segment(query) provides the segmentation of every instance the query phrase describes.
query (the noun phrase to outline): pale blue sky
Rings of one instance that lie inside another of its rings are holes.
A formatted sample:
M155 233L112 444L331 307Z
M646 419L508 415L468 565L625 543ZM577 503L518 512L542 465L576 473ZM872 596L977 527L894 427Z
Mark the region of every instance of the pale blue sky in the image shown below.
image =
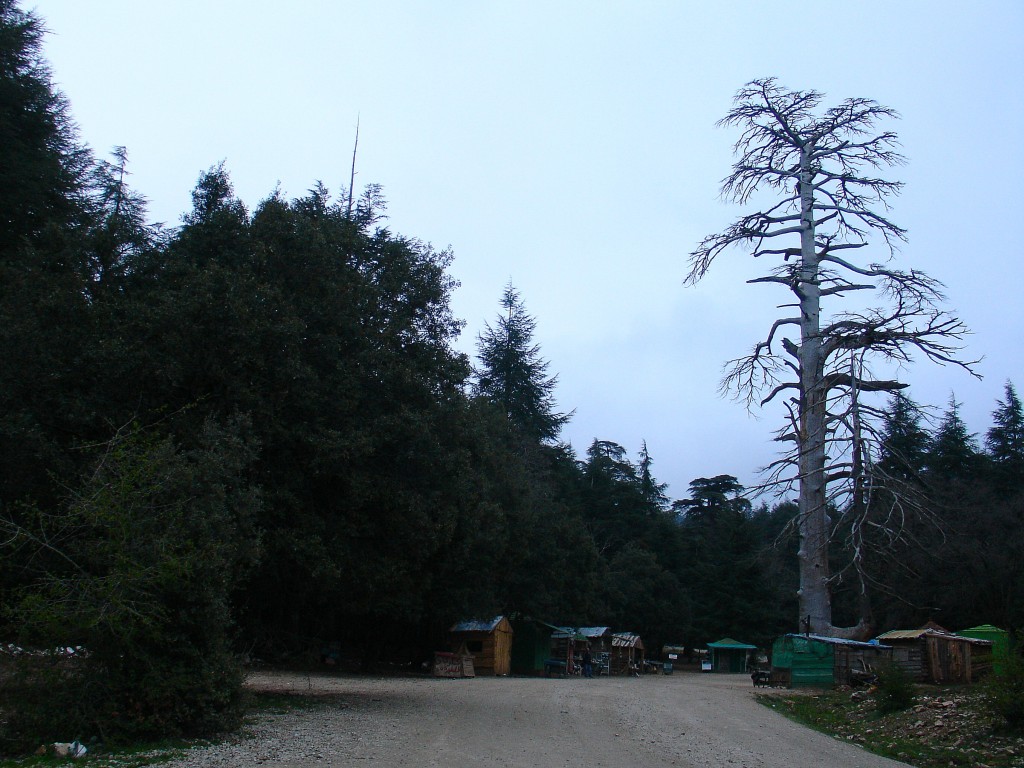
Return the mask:
M394 231L454 249L455 313L468 323L460 347L471 353L481 326L496 315L503 285L512 280L538 324L537 339L559 380L558 404L577 413L564 435L581 454L594 437L620 442L634 457L646 438L657 476L680 498L693 478L728 473L749 484L776 452L768 437L779 422L771 412L756 418L716 393L722 365L761 338L785 296L769 287L745 285L757 266L738 250L697 287L683 287L687 256L704 235L722 228L742 211L717 199L719 182L729 171L734 133L714 127L739 87L751 79L775 75L785 87L824 91L830 104L852 96L870 97L903 113L897 129L910 164L893 174L908 184L890 216L910 232L898 264L922 268L948 285L949 303L974 331L968 351L985 380L922 363L904 373L918 402L942 407L955 391L971 430L983 434L1007 378L1024 390L1024 314L1018 298L1024 279L1020 228L1024 220L1024 4L1018 0L863 2L555 2L241 1L40 0L35 7L51 31L45 47L58 86L68 95L83 138L100 154L117 145L127 146L135 188L149 198L152 218L176 225L199 173L224 159L241 198L252 208L279 183L287 196L301 196L319 179L333 189L347 183L356 120L361 122L357 184L382 183Z

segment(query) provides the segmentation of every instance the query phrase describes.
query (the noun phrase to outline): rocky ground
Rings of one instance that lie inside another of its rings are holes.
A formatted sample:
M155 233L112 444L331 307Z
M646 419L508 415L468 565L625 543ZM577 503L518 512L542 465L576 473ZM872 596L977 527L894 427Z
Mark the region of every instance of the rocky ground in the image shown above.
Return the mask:
M1000 732L999 724L983 708L980 690L976 687L944 688L920 686L914 704L908 709L883 716L878 714L873 696L864 690L794 695L790 692L771 692L762 694L768 706L787 711L803 720L813 721L815 726L840 738L923 768L936 768L948 766L975 768L1024 768L1024 735L1012 735Z

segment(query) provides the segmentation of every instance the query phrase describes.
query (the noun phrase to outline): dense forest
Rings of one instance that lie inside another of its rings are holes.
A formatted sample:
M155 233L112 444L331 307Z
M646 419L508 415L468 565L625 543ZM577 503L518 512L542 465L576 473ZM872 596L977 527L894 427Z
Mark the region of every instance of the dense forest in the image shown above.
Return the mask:
M571 413L561 411L525 299L509 284L471 359L454 348L464 323L450 310L452 254L388 229L381 189L331 191L316 182L304 197L289 200L274 191L251 209L234 195L228 169L219 165L201 173L179 227L163 228L147 223L145 198L127 185L127 151L100 160L77 137L68 103L54 88L44 59L42 21L10 0L0 0L0 143L4 157L0 204L0 640L28 647L85 646L87 667L53 681L46 702L85 723L111 723L131 733L204 732L237 718L241 659L287 660L316 656L323 641L339 642L360 664L417 664L445 643L445 630L457 619L505 614L576 626L601 625L639 633L654 652L664 643L695 645L729 636L764 647L777 634L798 629L794 502L751 498L731 474L692 480L685 499L669 499L645 445L634 455L612 440L595 440L580 457L559 436ZM845 530L844 509L834 510L836 612L863 610L859 582L847 567L853 546L864 549L871 613L877 630L918 626L931 619L953 630L982 623L1024 627L1024 412L1009 381L983 437L970 434L952 399L934 420L905 393L892 397L884 414L885 447L871 491L881 515L903 514L896 539Z

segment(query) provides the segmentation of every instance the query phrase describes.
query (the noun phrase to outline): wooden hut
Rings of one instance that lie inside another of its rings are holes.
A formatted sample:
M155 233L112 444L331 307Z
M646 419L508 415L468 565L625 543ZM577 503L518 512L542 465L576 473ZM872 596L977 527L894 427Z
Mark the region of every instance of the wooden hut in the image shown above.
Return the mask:
M457 623L450 628L449 635L452 650L457 652L464 648L467 653L472 655L474 669L477 675L508 675L511 670L511 657L513 630L509 620L503 616L498 616L488 621L468 621Z
M644 646L640 636L632 633L614 633L611 638L612 648L609 660L609 674L616 675L638 674L642 671L644 664Z
M551 643L549 659L545 666L545 674L577 674L581 672L581 658L583 650L587 645L587 638L578 630L572 627L557 627L552 625Z
M577 630L586 640L586 645L591 650L594 675L609 675L612 652L612 641L613 633L609 627L584 627Z
M586 638L592 654L610 654L612 647L612 633L610 627L583 627L577 631Z
M892 662L903 669L915 680L938 684L961 683L971 683L973 675L972 666L972 651L976 648L991 649L991 642L984 640L960 636L946 631L926 627L914 630L894 630L880 635L876 640L893 647Z
M724 638L716 642L708 643L708 647L711 663L711 671L722 673L746 673L748 669L748 658L751 652L756 650L756 646L739 642L730 638Z
M866 674L876 670L880 664L890 662L893 647L879 643L871 643L814 635L789 634L774 640L772 651L770 679L773 685L784 685L788 687L830 687L834 685L849 685L857 682Z

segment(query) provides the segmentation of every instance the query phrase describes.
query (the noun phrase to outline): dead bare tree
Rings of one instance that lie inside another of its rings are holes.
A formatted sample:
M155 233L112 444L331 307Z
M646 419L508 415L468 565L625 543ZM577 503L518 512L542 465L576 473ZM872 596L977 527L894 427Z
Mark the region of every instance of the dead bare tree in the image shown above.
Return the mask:
M877 441L877 409L871 406L866 395L898 391L907 385L872 370L895 371L918 357L972 371L972 363L960 360L961 341L968 330L960 319L943 310L942 284L917 270L903 271L891 266L897 245L906 239L905 231L887 218L890 197L899 193L903 184L875 175L883 169L904 164L895 132L875 130L878 122L899 117L894 110L858 97L819 112L824 95L815 91L789 91L770 78L750 82L736 94L732 110L717 124L742 130L733 150L739 158L722 184L722 196L746 206L757 191L778 193L766 209L744 215L722 232L707 236L690 255L688 283L698 283L718 256L735 245L749 247L754 257L773 261L770 273L749 281L785 286L796 299L751 352L727 364L722 389L745 400L749 408L782 399L789 417L777 437L791 446L766 471L766 485L784 489L797 487L799 495L799 621L805 631L854 638L868 631L863 615L855 628L833 626L831 596L833 579L827 555L835 531L829 509L857 516L848 529L868 524L869 493L865 478L870 470L872 445ZM880 297L882 306L842 308L828 316L822 314L823 302L843 300L850 302L868 290ZM881 239L887 252L883 263L855 259L873 236ZM858 565L863 552L856 551L856 538L853 562Z

